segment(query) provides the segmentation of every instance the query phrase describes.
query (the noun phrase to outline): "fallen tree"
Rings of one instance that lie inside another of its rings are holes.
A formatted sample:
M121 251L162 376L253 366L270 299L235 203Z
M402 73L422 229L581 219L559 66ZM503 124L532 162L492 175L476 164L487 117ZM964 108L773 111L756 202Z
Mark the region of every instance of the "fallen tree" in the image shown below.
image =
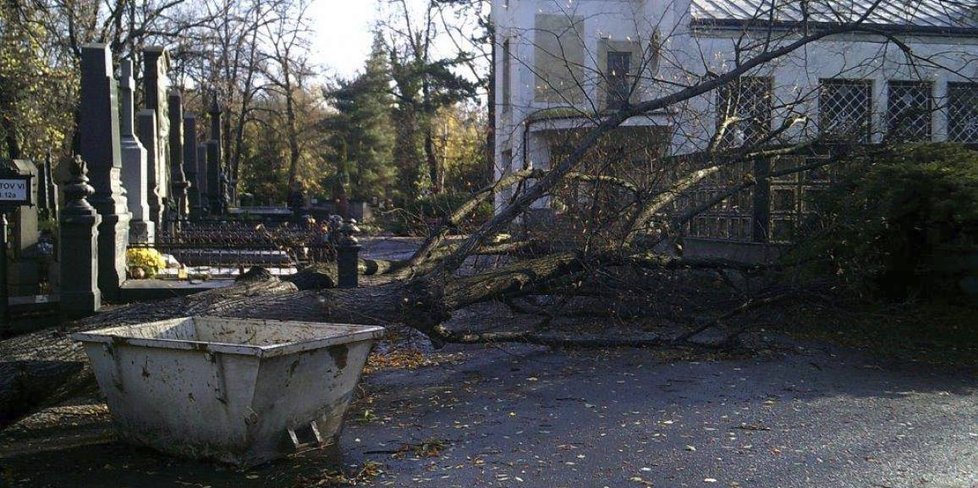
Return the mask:
M42 331L0 342L0 425L42 406L55 403L93 384L80 348L68 339L69 332L190 315L201 315L377 324L405 324L426 334L436 346L446 343L514 342L560 346L647 346L684 343L692 337L690 333L668 338L652 334L630 339L562 335L547 327L554 312L546 306L516 305L517 301L536 296L565 298L591 294L609 301L640 293L656 298L643 283L657 280L655 273L667 270L733 270L745 276L763 271L761 267L716 260L656 255L635 246L635 236L646 230L647 223L688 190L730 164L758 154L751 144L724 152L711 147L701 155L708 164L695 167L662 190L650 191L614 176L590 175L578 169L600 140L629 119L672 107L720 88L759 67L828 36L859 31L865 15L856 22L809 31L747 57L723 74L708 73L692 84L656 99L623 106L620 110L595 116L587 133L567 156L547 170L527 169L502 178L496 183L473 194L473 198L448 216L409 259L402 261L361 261L362 269L378 278L358 289L335 289L335 270L331 265L304 271L287 281L261 274L231 287L151 304L135 304L110 310L55 331ZM620 242L589 240L577 249L534 241L497 244L493 240L542 199L554 195L558 185L570 179L590 186L609 185L622 188L633 196L623 216L604 217L606 221L626 223ZM462 330L444 325L457 310L488 301L499 301L540 314L543 318L532 327L500 330ZM458 242L446 238L469 213L509 185L518 189L490 220ZM693 323L691 334L757 306L777 301L777 293L761 299L743 295L732 308L703 323ZM505 256L499 266L476 270L471 264L472 258L487 254ZM777 155L807 150L805 144L777 148ZM757 183L757 179L738 183L741 190ZM798 172L814 168L807 165L793 169Z

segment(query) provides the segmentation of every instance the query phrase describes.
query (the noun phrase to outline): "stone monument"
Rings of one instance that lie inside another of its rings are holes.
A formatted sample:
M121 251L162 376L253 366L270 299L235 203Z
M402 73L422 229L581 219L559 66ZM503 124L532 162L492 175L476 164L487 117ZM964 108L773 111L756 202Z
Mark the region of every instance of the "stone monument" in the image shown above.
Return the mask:
M207 160L207 148L206 144L199 144L197 147L197 166L196 181L192 183L197 185L201 208L203 214L209 214L209 200L207 182L207 171L208 167Z
M184 175L188 185L187 190L187 197L190 210L190 217L195 220L200 218L202 213L200 188L197 183L197 144L196 140L197 126L196 116L192 114L185 114L183 120L183 163Z
M121 67L120 94L122 99L121 108L121 135L122 180L127 194L128 208L132 216L130 223L130 242L141 243L155 243L155 223L151 220L148 202L148 180L147 151L136 137L134 130L134 91L133 66L131 60L122 60Z
M155 121L155 131L150 142L148 129L144 130L140 121L140 139L148 154L148 185L151 190L148 196L151 220L155 222L157 231L161 231L165 205L164 200L169 197L169 124L167 98L169 87L167 75L170 63L168 51L161 47L148 47L143 50L144 64L144 110L138 114L140 118L149 116L145 110L153 110Z
M209 112L211 120L210 134L211 138L206 144L207 148L207 161L208 165L207 176L207 186L211 213L217 215L223 215L225 211L224 186L222 182L222 172L223 168L221 150L221 118L222 112L215 94Z
M169 112L169 154L170 176L170 189L171 201L168 206L175 213L169 218L175 222L181 222L187 219L189 212L189 203L187 198L189 183L185 178L183 162L183 116L182 95L179 90L171 90L168 98Z
M102 220L98 230L99 287L103 295L115 297L126 277L126 253L129 241L129 226L130 216L126 197L121 181L121 158L117 85L112 75L113 70L111 52L105 44L89 44L82 47L79 126L80 155L88 166L91 182L94 192L89 202L98 212Z

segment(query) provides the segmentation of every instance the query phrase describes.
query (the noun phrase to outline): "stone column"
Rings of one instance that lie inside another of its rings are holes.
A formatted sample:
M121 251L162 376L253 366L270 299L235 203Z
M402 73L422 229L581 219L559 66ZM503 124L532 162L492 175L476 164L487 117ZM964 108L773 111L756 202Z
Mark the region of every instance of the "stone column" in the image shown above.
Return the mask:
M222 171L223 167L221 149L221 120L222 112L215 94L209 113L211 119L210 140L206 142L208 163L207 180L207 186L210 199L211 214L223 214L225 210L225 190L222 181Z
M143 109L138 112L136 121L138 138L145 149L147 158L146 165L148 214L146 220L152 222L155 229L159 232L163 227L163 213L164 207L161 195L159 191L159 173L156 169L159 165L159 143L157 118L155 110L149 109Z
M130 223L130 242L145 243L155 242L155 224L150 217L148 190L148 180L147 151L136 137L134 129L134 91L133 68L131 60L122 60L121 67L120 94L121 98L121 135L122 180L127 194L128 208L133 217Z
M206 215L210 213L209 208L210 203L207 182L207 171L208 167L207 160L207 147L204 143L197 146L197 171L195 184L197 185L202 213Z
M163 47L149 47L143 50L144 64L144 109L153 111L155 115L155 135L152 143L144 137L142 129L140 129L140 140L147 150L150 176L148 180L151 190L155 190L156 198L150 192L149 201L150 213L158 231L162 230L162 216L164 209L164 199L169 198L169 125L167 96L169 88L167 76L169 69L169 54Z
M92 314L100 309L101 295L98 284L98 227L101 222L101 218L96 210L85 199L93 194L95 190L88 184L87 167L81 157L77 155L70 168L71 175L64 188L65 204L60 216L60 228L59 246L61 255L59 261L61 269L60 304L62 312L69 318L76 318Z
M196 117L192 114L185 114L183 120L183 168L185 177L188 185L187 196L191 218L195 220L199 219L202 213L201 208L201 200L200 189L196 182L197 178L197 166Z
M171 208L175 204L175 212L170 218L176 221L183 221L188 217L189 209L187 198L187 191L189 184L184 175L183 158L183 118L182 95L179 90L172 90L168 96L169 112L169 155Z
M82 47L80 104L79 123L80 155L89 167L94 194L89 201L103 219L98 229L99 269L99 287L103 295L116 296L126 277L126 252L129 240L129 226L130 216L126 197L120 179L121 170L120 141L117 86L112 74L111 52L105 44L90 44Z

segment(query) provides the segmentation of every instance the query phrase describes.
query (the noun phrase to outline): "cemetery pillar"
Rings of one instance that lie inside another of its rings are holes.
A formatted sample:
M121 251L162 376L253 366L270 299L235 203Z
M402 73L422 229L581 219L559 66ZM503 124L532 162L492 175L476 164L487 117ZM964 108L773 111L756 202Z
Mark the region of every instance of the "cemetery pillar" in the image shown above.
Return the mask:
M210 139L207 143L207 158L208 162L207 181L211 212L215 214L223 214L225 210L225 190L222 181L222 173L223 169L221 149L221 119L222 113L215 94L209 113L211 120Z
M37 166L31 160L14 160L3 165L6 172L13 174L30 176L26 189L31 195L31 205L17 205L12 212L12 231L10 237L10 247L13 252L12 263L8 263L9 276L8 289L14 296L36 294L41 277L39 271L39 259L37 246L39 238L39 216L37 202L32 198L38 194L37 186L39 182Z
M122 181L127 193L128 208L132 216L130 223L130 241L138 243L151 243L155 241L155 224L150 217L148 190L148 182L147 151L136 137L134 129L134 86L132 61L124 59L121 66L120 95L122 99L121 132Z
M183 144L183 161L184 173L188 187L188 201L191 218L195 220L200 218L202 212L201 207L201 199L200 188L197 182L197 145L196 141L197 123L195 115L188 114L183 117L183 129L184 133Z
M140 140L147 151L148 160L148 202L151 218L158 233L163 227L164 199L169 198L169 168L168 164L169 122L167 102L168 85L167 74L169 67L169 56L167 51L161 47L150 47L143 50L144 66L144 110L139 112L138 118L153 116L153 130L143 126L143 121L140 121L139 134Z
M766 158L758 158L753 162L754 172L754 179L757 182L753 190L753 201L752 218L753 222L752 237L752 242L764 243L769 242L770 208L770 160Z
M105 44L89 44L82 47L80 107L79 121L80 155L89 166L94 193L89 202L98 212L102 220L98 230L98 283L103 295L116 296L126 277L126 255L129 239L129 224L130 218L127 201L120 178L121 170L120 139L117 86L112 76L111 52Z
M101 294L98 284L98 227L102 220L96 209L85 200L94 193L94 189L88 183L86 163L77 155L70 168L71 176L64 188L65 204L60 217L60 252L61 280L60 305L63 313L68 317L73 318L89 315L99 310L101 303Z
M358 287L359 259L358 255L361 247L353 233L359 232L355 220L351 219L346 221L340 229L341 236L337 246L337 262L338 288L354 288Z
M169 110L169 154L171 186L171 197L172 203L175 207L171 216L172 221L179 222L186 220L189 213L189 205L187 199L188 182L185 177L183 163L183 118L182 95L178 90L172 90L168 98Z

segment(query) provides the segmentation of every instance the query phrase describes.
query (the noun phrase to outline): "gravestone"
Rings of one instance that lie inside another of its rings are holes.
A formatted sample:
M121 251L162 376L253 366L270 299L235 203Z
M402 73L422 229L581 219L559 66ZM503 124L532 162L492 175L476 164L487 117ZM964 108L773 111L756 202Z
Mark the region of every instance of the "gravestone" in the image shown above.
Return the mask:
M209 200L207 182L207 148L206 144L199 144L197 147L197 168L196 179L193 183L197 185L201 208L203 214L209 214Z
M110 49L105 44L89 44L82 47L80 105L78 126L80 155L88 166L90 179L94 192L88 201L98 212L101 217L98 233L99 287L103 295L116 296L126 277L126 252L129 241L129 225L130 217L127 201L121 181L121 157L117 85L112 75L113 68Z
M207 142L207 160L208 164L207 177L207 184L211 213L221 215L225 212L224 186L222 182L222 169L223 171L221 148L221 118L222 112L215 94L209 113L211 119L210 138Z
M199 219L202 213L201 206L200 189L196 182L197 178L197 150L196 133L197 129L196 118L193 114L185 114L183 120L183 129L184 133L183 144L183 161L184 175L188 185L187 190L187 197L190 210L190 215L192 219Z
M78 155L70 167L71 176L64 186L65 204L60 216L59 232L61 277L60 296L60 305L63 313L70 319L89 315L99 310L101 303L101 294L98 284L98 227L101 222L101 218L95 208L87 202L87 198L94 193L94 189L88 183L86 163Z
M155 191L155 197L151 191L148 200L151 218L155 222L158 233L162 228L162 216L165 209L164 200L169 197L169 178L170 172L168 164L169 152L169 136L168 97L169 85L167 75L170 63L168 51L161 47L149 47L143 50L144 66L144 109L154 111L156 128L153 144L144 137L141 131L140 139L148 153L149 173L148 186ZM155 148L155 155L151 148Z
M148 180L147 151L136 137L134 130L134 85L132 60L122 60L121 67L120 94L122 99L121 134L122 182L127 192L128 209L132 215L129 232L130 242L141 243L155 243L155 223L151 220L148 202Z
M168 96L169 114L169 151L171 207L175 213L169 217L172 221L179 222L187 219L189 212L189 205L187 199L188 183L184 175L183 156L183 116L182 95L179 90L172 90Z
M147 184L146 182L148 209L147 220L153 223L154 228L157 232L163 228L163 202L159 192L158 173L156 169L159 165L159 144L157 115L154 109L143 109L138 112L136 121L137 127L137 134L141 143L146 150Z

